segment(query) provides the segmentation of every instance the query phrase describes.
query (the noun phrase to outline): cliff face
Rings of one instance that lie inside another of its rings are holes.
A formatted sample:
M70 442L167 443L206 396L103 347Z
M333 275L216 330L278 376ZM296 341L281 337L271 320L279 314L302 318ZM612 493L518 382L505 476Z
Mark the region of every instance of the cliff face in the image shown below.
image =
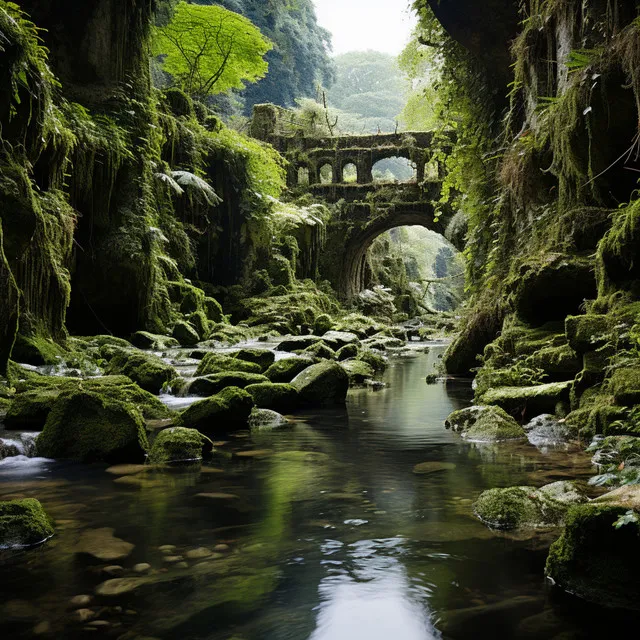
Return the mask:
M475 302L461 335L446 357L450 372L467 373L479 366L477 397L481 400L491 388L512 388L517 400L511 404L516 412L526 410L525 388L548 382L567 382L567 394L548 408L565 414L587 433L636 432L635 400L616 391L619 379L640 390L634 376L640 361L637 349L639 274L635 259L638 246L638 130L640 95L640 24L634 3L562 0L547 2L522 2L520 29L511 46L513 61L510 106L494 141L495 158L484 166L494 189L491 204L475 215L469 238L468 253L475 269Z

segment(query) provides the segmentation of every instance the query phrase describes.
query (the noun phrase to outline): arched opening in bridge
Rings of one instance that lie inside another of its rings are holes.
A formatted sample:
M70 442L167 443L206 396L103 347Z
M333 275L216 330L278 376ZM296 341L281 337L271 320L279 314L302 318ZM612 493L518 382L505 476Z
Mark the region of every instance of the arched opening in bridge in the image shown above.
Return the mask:
M413 318L428 314L454 311L464 299L465 269L463 256L451 243L438 233L422 226L408 225L391 228L364 239L363 245L356 249L347 269L354 301L363 313L380 316Z
M333 179L333 168L330 163L326 163L321 166L319 173L320 180L321 184L332 184L334 180Z
M379 183L394 183L411 182L417 179L417 165L407 158L394 156L380 160L373 165L372 174L374 182Z
M342 171L342 182L347 183L356 183L358 178L357 167L355 163L349 162L344 165Z
M297 181L298 185L304 186L308 186L310 183L310 172L308 167L301 166L298 170Z

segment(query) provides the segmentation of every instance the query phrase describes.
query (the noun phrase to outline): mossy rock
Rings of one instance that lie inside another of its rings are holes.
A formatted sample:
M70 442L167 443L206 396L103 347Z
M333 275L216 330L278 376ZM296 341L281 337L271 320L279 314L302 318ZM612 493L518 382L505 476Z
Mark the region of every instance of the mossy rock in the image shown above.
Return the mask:
M243 389L250 385L269 382L268 378L261 374L241 372L224 372L196 378L188 385L187 391L190 395L201 396L212 396L227 387L237 387Z
M269 409L260 409L256 408L252 412L249 419L249 425L250 429L259 431L276 429L287 426L290 422L284 416L277 412Z
M514 529L556 526L561 525L571 504L586 503L587 499L572 482L560 481L537 489L527 486L488 489L482 493L474 504L474 512L484 523L493 528L510 530Z
M364 361L351 359L340 363L340 365L348 375L350 384L361 384L368 380L372 379L375 375L373 367Z
M195 403L182 412L180 420L184 427L195 429L206 435L220 434L247 427L249 417L254 406L252 396L244 390L236 387L227 387L219 393L204 400Z
M28 336L17 334L11 353L12 360L22 363L37 366L51 364L55 364L65 357L70 355L68 351L50 338L38 335Z
M153 464L163 464L181 462L190 462L201 460L205 452L211 452L214 446L210 439L196 430L182 427L172 427L160 431L153 443L147 459Z
M114 400L119 400L133 404L140 410L146 419L160 419L168 417L170 413L166 406L154 395L142 389L125 376L107 376L85 379L45 376L40 377L20 383L13 402L9 409L5 422L7 428L18 430L39 430L43 427L52 408L61 393L86 390Z
M335 323L334 330L339 331L344 331L357 334L361 339L369 337L374 335L385 329L385 325L370 317L356 313L352 313L342 318Z
M262 374L262 367L258 364L239 359L232 356L213 352L208 352L202 359L199 364L196 372L196 376L206 376L219 373L228 372L241 372L258 374Z
M36 442L39 455L51 458L67 458L85 461L132 462L142 461L148 447L145 425L141 412L132 404L116 400L88 391L76 391L62 394L55 403Z
M360 340L356 334L352 332L331 330L333 331L326 332L322 337L322 341L334 350L337 350L347 345L354 345L358 346L360 344Z
M128 341L122 338L110 335L96 335L94 336L90 336L75 338L76 339L81 340L92 346L99 347L111 347L130 348L134 345Z
M210 322L207 318L206 314L202 310L197 310L189 315L187 319L189 325L193 327L201 340L207 339L210 333Z
M299 373L314 363L312 359L299 357L300 358L284 358L275 362L266 370L265 375L271 382L278 383L289 383Z
M377 335L366 339L362 344L367 348L385 352L389 349L400 348L404 346L405 342L400 339L382 335Z
M640 403L640 367L620 367L613 371L609 384L609 389L617 404L625 406L632 406Z
M119 374L127 376L143 389L153 394L157 394L174 379L178 377L176 370L158 357L152 354L133 349L118 349L113 355L105 371L108 375Z
M278 411L290 412L296 410L299 404L298 391L291 384L281 383L264 382L247 386L246 390L252 397L256 407Z
M237 359L256 364L260 367L262 371L266 371L275 361L275 355L273 351L268 349L242 349L233 355Z
M192 325L184 321L178 321L174 326L172 333L173 337L183 346L193 346L199 343L201 339L201 337Z
M224 315L222 307L218 301L211 297L205 297L203 302L204 306L204 310L209 320L215 323L220 323L224 321Z
M334 322L332 318L327 314L320 314L315 318L314 324L313 333L318 336L322 336L327 332L332 330L334 326Z
M467 439L477 442L495 442L499 441L524 439L526 435L524 429L509 415L501 408L494 406L481 406L477 405L452 412L445 421L445 426L461 434Z
M496 405L502 408L510 414L515 416L532 417L542 414L555 414L559 407L569 406L572 381L556 382L526 387L500 387L490 389L478 399L484 404Z
M577 353L582 354L595 349L605 344L609 340L610 322L609 317L605 315L593 314L585 314L587 315L569 316L565 319L565 332L569 344Z
M183 91L177 88L174 87L164 90L164 97L172 112L176 116L182 116L190 119L195 116L194 105L192 98Z
M291 352L304 350L316 344L322 343L322 338L317 336L290 336L278 344L277 349L279 351Z
M161 351L179 346L179 342L174 338L163 335L155 334L145 331L138 331L131 335L131 344L136 347L142 349L147 349L157 351Z
M525 362L528 366L541 369L548 375L548 379L555 381L573 379L582 368L582 361L573 349L568 345L561 346L542 348L527 358Z
M380 353L369 349L365 349L360 351L356 359L368 364L373 368L376 373L381 373L385 371L388 366L388 361L386 357Z
M296 351L299 355L306 355L317 358L330 360L335 358L335 351L330 347L322 342L318 342L302 350Z
M19 500L5 501L0 501L0 549L5 548L33 546L43 542L55 534L51 519L47 515L39 501L35 499L28 498Z
M330 361L326 361L311 366L301 372L292 380L291 385L297 389L302 403L309 406L323 406L345 403L349 385L349 379L347 374L339 364Z
M16 430L40 430L43 426L61 391L50 389L39 389L17 394L15 398L8 408L7 413L4 419L4 424L7 429Z
M638 549L640 542L640 528L634 522L617 527L613 525L629 510L626 506L604 505L591 503L572 507L568 512L565 529L560 538L551 545L546 564L546 573L556 585L590 602L611 607L635 610L640 610L640 555Z
M338 361L342 361L347 360L351 358L355 358L358 356L359 352L358 346L355 344L349 344L340 348L335 354L335 356Z

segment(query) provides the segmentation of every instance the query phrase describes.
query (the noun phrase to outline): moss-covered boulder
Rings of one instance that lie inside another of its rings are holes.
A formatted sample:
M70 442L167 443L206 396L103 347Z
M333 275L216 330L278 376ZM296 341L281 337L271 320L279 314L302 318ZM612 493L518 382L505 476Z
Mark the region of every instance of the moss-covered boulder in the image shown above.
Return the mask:
M314 363L313 358L303 357L290 358L284 358L275 362L265 371L265 375L271 382L282 383L289 383L297 375L302 371Z
M527 358L525 362L529 367L541 369L547 374L547 380L555 381L572 379L582 368L582 360L568 344L563 346L547 347L539 350Z
M48 416L60 393L58 390L50 389L40 389L17 394L8 409L4 420L4 424L7 429L18 430L40 430L45 423Z
M269 382L268 378L260 374L241 372L225 372L196 378L189 383L187 390L188 395L203 396L210 396L215 394L227 387L237 387L243 389L250 385Z
M340 365L348 375L350 384L361 384L368 380L372 379L375 375L375 372L372 366L365 362L360 360L351 359L340 363Z
M158 394L164 386L170 384L172 380L178 377L176 370L160 358L152 354L134 349L116 349L111 358L105 372L109 375L119 374L127 376L143 389L154 394Z
M292 380L291 385L298 391L301 403L310 406L323 406L345 403L349 385L349 379L347 374L341 366L335 362L326 361L311 366L301 372Z
M570 393L573 381L549 383L525 387L500 387L490 389L478 399L484 404L496 405L502 408L512 415L530 417L546 413L552 414L569 407L570 401Z
M337 350L347 345L360 345L360 339L355 333L347 331L339 331L333 330L325 333L322 337L323 342L329 346L334 350Z
M335 357L338 361L342 361L357 357L359 352L357 344L349 344L342 347L335 353Z
M546 565L546 575L558 586L591 602L611 607L640 610L640 555L638 551L640 544L640 528L637 521L632 518L625 525L620 521L629 511L627 506L607 505L592 503L572 507L567 514L564 532L558 540L551 545Z
M148 447L144 420L140 411L132 404L114 399L88 391L78 390L61 394L55 403L37 440L37 448L39 455L51 458L66 458L85 461L134 462L143 460Z
M383 355L380 352L369 349L362 349L359 353L356 359L368 364L373 368L376 373L381 373L385 371L388 366L388 359Z
M278 344L277 349L279 351L294 352L303 350L314 345L322 342L322 338L318 336L311 336L308 335L304 336L289 336Z
M610 319L607 315L593 314L585 314L587 315L569 316L565 318L565 331L568 342L571 348L578 353L582 354L602 346L608 341L610 328Z
M491 406L481 406L477 405L452 412L445 421L445 427L461 433L466 439L477 442L495 442L499 441L524 439L526 435L524 429L514 419L499 407Z
M277 412L269 409L260 409L256 408L252 412L249 419L249 426L251 430L271 430L287 426L290 422L284 416Z
M486 524L492 528L509 530L513 529L555 526L561 525L571 505L583 503L588 500L573 482L559 481L538 489L527 486L522 486L490 489L483 492L473 506L475 514Z
M254 406L252 396L244 390L236 387L227 387L219 393L204 400L195 403L189 407L181 414L180 419L183 426L188 428L195 429L206 435L214 435L228 432L247 427L249 417Z
M640 367L622 367L614 370L609 383L609 389L617 405L632 406L640 403Z
M301 351L296 351L299 355L308 356L314 358L325 359L329 360L331 359L335 359L335 351L330 347L322 342L317 343L312 345Z
M215 323L219 323L224 321L224 317L223 310L221 306L218 301L211 297L204 297L204 310L209 320Z
M327 314L321 314L316 317L314 324L313 333L318 336L322 336L327 332L333 329L334 325L333 319Z
M183 346L193 346L199 343L201 339L201 337L192 325L184 321L178 321L174 326L172 333L173 337Z
M253 349L245 348L235 353L234 357L239 360L256 364L260 367L263 372L267 370L275 361L275 355L273 351L268 349Z
M131 344L141 349L148 349L156 351L163 351L163 350L180 346L180 343L174 338L163 335L155 334L145 331L138 331L131 335Z
M18 385L18 392L8 409L5 421L6 428L17 430L41 430L51 410L59 396L63 393L82 391L89 391L110 399L127 402L139 409L145 419L160 419L168 417L170 413L166 406L154 395L142 389L126 376L120 375L85 379L44 376L33 378Z
M212 352L208 352L201 360L196 371L196 376L206 376L219 373L228 372L241 372L258 374L262 374L262 367L258 364L239 359L228 355Z
M252 397L256 406L260 408L269 409L281 412L289 412L293 411L297 408L299 403L298 392L292 385L284 383L277 383L265 382L247 386L246 390Z
M148 458L152 464L163 464L179 462L190 462L201 460L205 452L210 452L213 448L213 444L210 439L196 430L182 427L172 427L160 431L153 443Z
M19 500L5 501L0 501L0 549L31 546L44 542L54 534L54 530L51 519L49 518L38 500L28 498Z

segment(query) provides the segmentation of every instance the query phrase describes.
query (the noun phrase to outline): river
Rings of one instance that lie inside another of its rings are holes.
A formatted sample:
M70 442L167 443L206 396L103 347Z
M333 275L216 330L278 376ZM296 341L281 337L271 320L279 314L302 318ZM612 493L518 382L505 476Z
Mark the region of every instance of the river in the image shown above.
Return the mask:
M540 449L530 444L472 444L445 429L442 422L452 410L468 405L473 394L466 380L426 385L425 376L442 355L444 346L433 344L428 352L393 358L384 378L385 389L351 389L345 409L300 414L284 429L238 433L217 445L217 454L202 467L163 470L73 464L30 458L8 458L0 463L0 498L37 497L56 522L56 536L37 549L0 553L0 636L6 638L76 638L257 640L409 640L489 638L531 640L601 638L626 633L634 620L567 595L547 584L543 575L546 550L558 531L538 531L515 535L490 531L473 516L472 502L484 488L521 484L540 485L562 479L585 479L594 473L587 456L580 448ZM428 474L415 474L414 465L435 461Z

